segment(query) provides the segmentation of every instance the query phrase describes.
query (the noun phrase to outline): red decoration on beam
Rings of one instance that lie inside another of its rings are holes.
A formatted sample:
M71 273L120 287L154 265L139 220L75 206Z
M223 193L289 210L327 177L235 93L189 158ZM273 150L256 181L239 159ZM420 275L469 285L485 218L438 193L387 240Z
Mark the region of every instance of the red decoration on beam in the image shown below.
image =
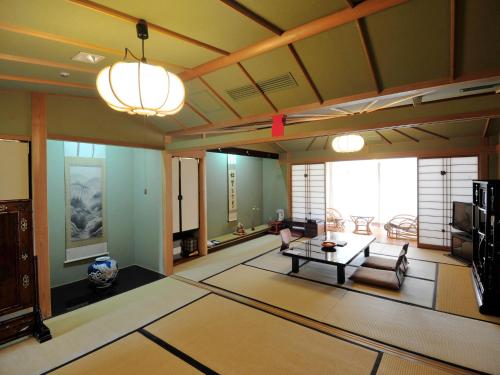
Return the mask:
M280 115L276 115L272 116L273 123L272 124L272 137L279 137L284 136L284 115L282 114L278 114Z

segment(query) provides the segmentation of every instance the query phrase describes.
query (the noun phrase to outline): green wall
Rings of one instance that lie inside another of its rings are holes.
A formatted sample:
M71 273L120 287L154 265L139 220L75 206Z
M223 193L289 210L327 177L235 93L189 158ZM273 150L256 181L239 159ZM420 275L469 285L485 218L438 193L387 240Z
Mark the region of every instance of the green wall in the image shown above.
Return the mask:
M260 225L275 217L276 208L286 208L286 190L283 172L277 160L243 156L237 155L236 160L238 212L238 222L242 222L245 227L250 227L252 223L252 207L257 206L260 211L255 216L255 225ZM227 180L227 154L212 153L208 152L206 158L207 178L206 182L207 200L208 239L233 232L237 222L228 223Z
M135 264L158 272L162 271L161 253L162 197L162 159L159 151L110 146L106 146L106 184L108 243L108 249L110 256L116 259L120 268ZM51 285L53 287L86 278L88 266L93 260L87 260L65 264L65 195L64 172L64 142L56 141L48 141L47 150L48 178L49 242L50 253ZM144 195L145 186L148 194Z

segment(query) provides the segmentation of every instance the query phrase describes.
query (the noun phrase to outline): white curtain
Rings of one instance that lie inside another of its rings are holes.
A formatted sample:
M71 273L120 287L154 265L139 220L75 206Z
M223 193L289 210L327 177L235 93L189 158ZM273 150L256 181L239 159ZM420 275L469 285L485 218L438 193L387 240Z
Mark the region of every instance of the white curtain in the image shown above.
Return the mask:
M327 207L337 209L347 219L350 215L369 216L375 216L374 222L385 223L398 214L404 214L417 215L417 158L400 158L396 159L331 162L327 163Z

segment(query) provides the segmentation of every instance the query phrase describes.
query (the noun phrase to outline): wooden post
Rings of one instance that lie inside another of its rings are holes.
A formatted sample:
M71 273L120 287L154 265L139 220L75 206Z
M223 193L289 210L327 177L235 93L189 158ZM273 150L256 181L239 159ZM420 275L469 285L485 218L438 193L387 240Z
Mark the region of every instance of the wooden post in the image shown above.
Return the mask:
M165 138L165 150L163 151L164 169L164 220L163 227L164 225L163 234L163 254L164 274L168 276L173 273L173 234L172 211L172 156L166 149L167 144L171 142L171 138L167 135Z
M207 239L207 223L206 200L206 152L203 152L201 157L199 159L199 176L198 180L199 184L199 232L198 247L200 256L204 256L208 254Z
M48 232L47 184L47 163L46 150L47 134L46 111L45 95L40 93L31 93L31 100L32 130L32 170L33 198L34 244L34 251L37 256L38 262L38 291L40 307L43 318L49 318L51 314L50 268L49 255Z

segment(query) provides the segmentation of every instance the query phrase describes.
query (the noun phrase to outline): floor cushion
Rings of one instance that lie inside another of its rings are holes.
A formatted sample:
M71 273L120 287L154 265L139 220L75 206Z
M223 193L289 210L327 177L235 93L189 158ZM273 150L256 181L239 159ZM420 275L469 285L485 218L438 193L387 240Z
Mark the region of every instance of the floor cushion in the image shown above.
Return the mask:
M378 286L385 288L398 290L400 288L400 284L396 272L387 270L382 270L373 268L363 267L358 267L356 271L349 277L353 281L366 284Z

